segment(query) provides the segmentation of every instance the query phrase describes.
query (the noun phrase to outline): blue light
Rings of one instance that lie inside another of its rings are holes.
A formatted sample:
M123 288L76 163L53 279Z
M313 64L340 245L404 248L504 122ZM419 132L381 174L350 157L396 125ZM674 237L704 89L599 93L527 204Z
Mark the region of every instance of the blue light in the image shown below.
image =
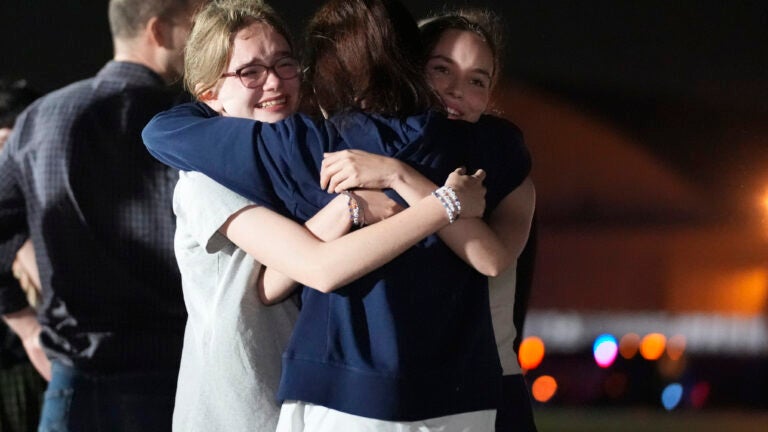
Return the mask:
M677 383L673 383L664 388L662 393L661 400L664 407L668 411L670 411L677 407L681 400L682 399L683 389L681 385Z

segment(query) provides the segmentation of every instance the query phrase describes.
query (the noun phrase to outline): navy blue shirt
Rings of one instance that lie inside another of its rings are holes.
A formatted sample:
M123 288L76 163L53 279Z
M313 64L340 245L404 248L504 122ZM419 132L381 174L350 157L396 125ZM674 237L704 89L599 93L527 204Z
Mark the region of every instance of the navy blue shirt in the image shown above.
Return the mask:
M304 401L371 418L405 421L496 408L501 372L491 322L486 278L458 258L436 235L431 235L386 265L329 295L307 288L302 293L303 306L292 339L284 355L279 399ZM523 181L530 169L530 160L517 127L503 120L488 117L475 124L449 120L435 111L400 120L356 112L347 113L328 121L317 121L300 114L274 124L261 124L250 120L220 117L202 104L183 105L156 116L142 133L147 147L157 158L180 169L200 171L240 194L300 220L306 220L332 197L319 187L319 169L323 152L352 148L393 156L410 164L439 185L455 167L485 168L488 212Z
M141 130L153 115L172 106L179 93L170 91L159 76L139 63L109 62L95 77L68 86L39 99L17 119L13 133L0 155L0 315L26 308L27 300L11 272L12 259L24 240L31 235L35 247L43 294L37 315L43 327L41 342L49 358L83 369L103 372L178 368L186 316L179 274L173 251L175 220L172 210L172 195L179 173L153 160L141 142Z

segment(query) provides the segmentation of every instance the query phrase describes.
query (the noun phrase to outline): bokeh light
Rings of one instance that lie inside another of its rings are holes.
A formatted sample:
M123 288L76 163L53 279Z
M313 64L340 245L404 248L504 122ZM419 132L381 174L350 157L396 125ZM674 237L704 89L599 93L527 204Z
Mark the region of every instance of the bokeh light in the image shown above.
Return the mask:
M666 346L666 338L663 334L657 333L651 333L644 336L640 344L640 352L643 358L647 360L658 360L664 353Z
M667 343L667 354L671 360L679 360L684 353L686 345L686 338L682 335L673 335Z
M521 366L525 371L534 369L540 365L543 359L545 352L545 347L543 342L539 337L533 336L528 336L520 343L518 358Z
M677 383L672 383L665 387L662 393L661 400L663 405L666 410L670 411L677 407L680 402L682 398L683 393L683 389L681 385Z
M691 406L697 409L703 408L710 394L710 385L707 381L702 381L695 384L692 388L690 394L690 400Z
M543 375L534 380L531 391L532 395L536 401L544 403L548 401L553 397L557 390L557 381L551 376L547 375Z
M628 378L626 374L619 372L615 372L610 375L605 381L603 385L603 389L608 396L613 399L618 399L622 397L626 393L628 382Z
M657 363L657 369L660 375L666 380L672 381L680 378L683 374L687 366L687 362L685 358L674 360L667 356L662 356Z
M619 351L621 356L626 359L630 359L634 357L638 352L641 339L639 335L635 333L626 333L621 339L619 343Z
M597 337L593 345L593 355L596 362L600 367L605 368L611 366L615 360L618 352L618 345L615 337L609 334L603 334Z

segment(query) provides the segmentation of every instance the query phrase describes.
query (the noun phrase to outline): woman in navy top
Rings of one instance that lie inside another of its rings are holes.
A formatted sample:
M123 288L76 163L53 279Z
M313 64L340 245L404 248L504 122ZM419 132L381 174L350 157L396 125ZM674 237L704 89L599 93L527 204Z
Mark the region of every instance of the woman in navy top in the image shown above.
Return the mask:
M425 69L429 82L438 94L450 119L475 122L492 109L491 96L500 76L503 46L503 26L498 16L488 9L457 9L427 19L420 23L420 31L427 54ZM496 420L496 431L536 431L529 394L517 357L516 346L522 333L525 305L530 287L532 265L529 233L535 202L535 193L532 181L528 178L510 194L509 201L513 208L520 209L518 220L507 218L488 221L497 234L513 228L513 235L507 234L506 244L511 246L495 254L520 259L500 275L489 280L490 304L495 336L504 375L500 402ZM321 184L332 190L339 191L362 182L368 187L387 185L373 182L373 179L404 178L415 188L419 183L424 194L435 187L432 183L410 178L408 166L395 159L355 150L348 150L325 155L321 175ZM445 232L461 228L458 226L442 230L444 238ZM415 193L412 197L416 199L422 195Z

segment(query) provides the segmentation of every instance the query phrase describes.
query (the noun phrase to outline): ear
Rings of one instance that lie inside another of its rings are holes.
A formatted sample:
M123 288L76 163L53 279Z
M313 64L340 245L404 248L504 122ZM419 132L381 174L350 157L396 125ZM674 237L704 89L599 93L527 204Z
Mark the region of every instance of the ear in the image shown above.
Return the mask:
M221 114L223 114L224 109L222 105L217 96L217 93L215 89L209 89L204 92L198 96L199 100L207 105L212 109ZM195 87L199 88L200 84Z
M169 49L173 48L171 35L172 27L170 23L158 17L153 17L148 20L146 27L146 30L149 36L156 46L157 46Z

